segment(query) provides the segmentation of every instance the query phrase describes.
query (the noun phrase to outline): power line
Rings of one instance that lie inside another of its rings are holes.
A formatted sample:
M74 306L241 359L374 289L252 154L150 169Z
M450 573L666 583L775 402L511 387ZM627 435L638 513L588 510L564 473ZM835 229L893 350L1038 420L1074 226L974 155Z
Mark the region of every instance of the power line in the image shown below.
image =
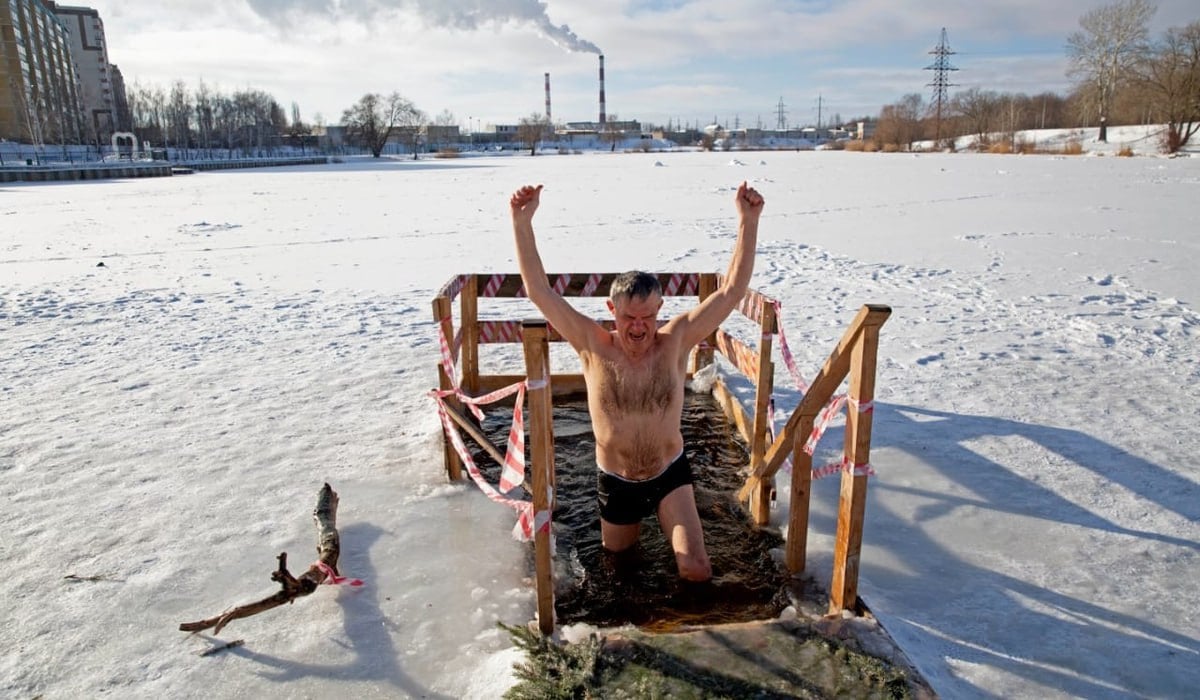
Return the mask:
M943 26L939 43L930 53L935 56L934 63L924 69L934 71L934 80L926 86L933 88L933 101L936 106L936 130L935 143L940 142L941 124L943 108L948 99L947 94L947 89L956 85L949 82L949 73L959 69L950 64L948 57L956 53L949 48L946 30Z

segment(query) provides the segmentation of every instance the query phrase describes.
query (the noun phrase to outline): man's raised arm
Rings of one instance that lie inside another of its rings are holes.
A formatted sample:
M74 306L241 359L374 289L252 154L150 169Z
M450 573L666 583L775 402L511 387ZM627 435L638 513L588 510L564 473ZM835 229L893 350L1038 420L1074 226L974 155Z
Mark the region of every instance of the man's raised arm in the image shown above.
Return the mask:
M527 296L538 308L554 328L578 351L586 348L593 339L603 337L606 331L592 319L580 313L550 286L536 243L532 225L532 218L540 203L541 185L534 187L526 185L519 189L512 195L510 202L518 265Z
M735 198L735 204L739 219L738 234L731 260L722 285L701 304L677 318L675 324L682 334L683 348L690 348L712 333L739 303L747 291L753 272L759 220L764 204L764 198L744 181L738 188Z

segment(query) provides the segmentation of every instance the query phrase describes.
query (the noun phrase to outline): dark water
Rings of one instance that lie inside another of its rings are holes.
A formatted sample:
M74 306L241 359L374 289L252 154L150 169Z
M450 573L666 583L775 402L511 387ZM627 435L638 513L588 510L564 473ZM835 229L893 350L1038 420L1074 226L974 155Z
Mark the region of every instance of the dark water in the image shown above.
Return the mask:
M554 511L556 607L558 623L584 622L604 627L630 624L662 631L684 624L709 624L773 618L787 605L784 570L770 557L769 550L783 546L780 536L751 527L748 515L735 498L748 459L746 447L710 395L687 393L682 424L686 450L696 479L694 486L714 578L704 585L679 580L672 552L654 515L644 521L638 547L616 556L601 548L593 437L584 397L555 400L554 419L558 502ZM502 450L512 413L498 408L490 412L483 429ZM494 484L500 468L486 454L478 452L476 461ZM532 572L532 547L527 562Z

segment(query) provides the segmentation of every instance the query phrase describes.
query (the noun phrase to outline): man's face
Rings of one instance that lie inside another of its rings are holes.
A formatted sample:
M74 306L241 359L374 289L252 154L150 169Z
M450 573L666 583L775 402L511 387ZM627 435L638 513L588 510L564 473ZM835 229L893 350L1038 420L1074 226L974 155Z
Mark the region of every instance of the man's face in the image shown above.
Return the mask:
M652 345L657 327L657 316L663 302L660 294L654 293L645 298L633 297L623 297L615 301L609 300L607 305L614 315L616 330L623 347L628 351L638 353L647 351Z

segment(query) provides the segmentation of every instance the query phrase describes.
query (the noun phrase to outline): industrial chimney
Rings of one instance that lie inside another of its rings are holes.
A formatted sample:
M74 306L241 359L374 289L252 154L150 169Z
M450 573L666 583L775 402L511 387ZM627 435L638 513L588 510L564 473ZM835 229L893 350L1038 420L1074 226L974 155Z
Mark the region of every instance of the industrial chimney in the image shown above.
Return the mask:
M551 102L550 83L550 75L547 71L545 74L545 114L547 123L552 124Z
M599 124L603 126L606 122L605 94L604 81L604 56L600 54L599 59Z

